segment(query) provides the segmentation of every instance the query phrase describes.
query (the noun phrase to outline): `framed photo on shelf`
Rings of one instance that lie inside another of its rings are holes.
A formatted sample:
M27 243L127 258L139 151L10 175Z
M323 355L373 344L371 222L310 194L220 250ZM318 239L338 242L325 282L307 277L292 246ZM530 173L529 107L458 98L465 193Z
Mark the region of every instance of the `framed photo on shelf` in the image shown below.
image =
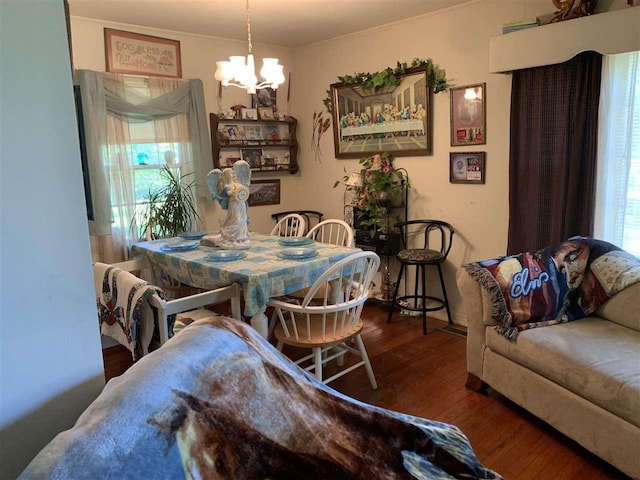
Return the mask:
M427 79L427 67L408 68L404 75L398 75L398 85L378 90L364 90L361 84L352 84L338 83L330 85L333 108L333 125L335 154L336 158L361 158L363 152L370 154L385 151L397 156L417 156L426 155L432 152L430 94Z
M237 142L241 140L241 135L237 125L227 125L221 124L218 131L218 136L221 143Z
M485 106L486 88L486 83L450 88L450 126L451 146L460 146L486 144L486 110Z
M275 119L274 114L273 107L267 106L263 106L265 107L258 107L258 113L261 120L273 120Z
M465 184L485 184L486 152L450 152L450 183Z
M182 78L181 64L180 41L108 28L104 28L104 32L106 63L106 72L178 78Z
M266 131L265 140L274 141L280 141L281 139L280 135L279 126L276 124L268 124L264 127Z
M244 160L250 165L251 169L260 169L262 165L263 149L259 148L243 148L245 149L240 149L241 157Z
M245 125L241 128L243 129L244 137L248 140L262 140L264 139L261 125Z
M253 180L250 185L249 206L269 205L280 204L280 179L272 179L270 180Z
M241 118L244 120L257 120L258 118L257 113L257 109L253 108L242 108L241 111Z
M225 158L224 162L221 162L221 167L232 167L236 162L240 160L240 157L228 157L226 158Z

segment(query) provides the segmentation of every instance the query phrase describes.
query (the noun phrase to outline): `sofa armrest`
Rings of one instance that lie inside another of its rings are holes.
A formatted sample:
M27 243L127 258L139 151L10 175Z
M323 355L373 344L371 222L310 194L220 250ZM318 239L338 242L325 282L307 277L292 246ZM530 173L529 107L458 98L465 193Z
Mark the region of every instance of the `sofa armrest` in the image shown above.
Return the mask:
M484 290L476 280L472 278L464 268L460 268L457 274L457 282L464 308L467 320L467 367L468 373L482 380L482 371L484 351L486 347L485 332L487 327L496 325L498 323L491 317L491 313L489 293Z

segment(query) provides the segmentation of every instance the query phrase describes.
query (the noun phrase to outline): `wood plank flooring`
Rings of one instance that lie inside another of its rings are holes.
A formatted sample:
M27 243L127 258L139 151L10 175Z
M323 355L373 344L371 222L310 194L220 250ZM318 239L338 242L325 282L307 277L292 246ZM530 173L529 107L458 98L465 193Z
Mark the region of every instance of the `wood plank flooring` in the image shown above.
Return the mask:
M364 369L360 368L333 382L331 386L337 390L361 401L386 408L455 425L465 433L482 463L510 479L525 480L583 480L628 479L625 475L502 396L490 390L486 396L465 389L466 373L465 338L439 329L447 323L429 319L427 336L422 336L422 324L420 318L394 316L391 324L386 324L387 310L385 304L368 302L362 315L366 320L363 338L378 382L378 390L372 390ZM120 374L131 365L130 353L122 347L112 347L104 351L106 380Z

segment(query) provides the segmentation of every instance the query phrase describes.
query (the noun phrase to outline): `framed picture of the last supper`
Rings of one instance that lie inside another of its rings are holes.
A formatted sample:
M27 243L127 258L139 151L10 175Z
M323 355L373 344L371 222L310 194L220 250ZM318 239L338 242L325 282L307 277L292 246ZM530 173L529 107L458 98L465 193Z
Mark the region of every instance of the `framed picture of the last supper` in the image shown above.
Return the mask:
M407 74L399 75L396 85L367 90L363 89L361 85L338 83L331 85L335 154L336 158L360 158L369 154L383 151L390 152L395 156L410 156L430 154L432 149L430 126L430 93L427 82L427 67L418 67L407 70Z

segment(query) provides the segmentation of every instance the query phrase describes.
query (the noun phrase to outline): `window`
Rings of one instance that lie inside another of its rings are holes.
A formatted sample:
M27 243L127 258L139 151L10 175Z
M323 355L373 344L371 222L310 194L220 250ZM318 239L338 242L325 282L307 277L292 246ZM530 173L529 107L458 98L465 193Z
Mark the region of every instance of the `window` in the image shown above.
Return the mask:
M640 52L632 52L604 57L599 118L598 168L594 236L610 242L635 255L640 257L640 72L639 68Z
M207 198L209 194L206 181L211 162L211 148L207 125L203 83L197 79L184 80L160 77L136 77L86 70L76 70L73 77L82 90L83 110L95 219L89 222L93 260L112 263L128 259L130 245L137 240L138 234L131 235L131 223L151 186L161 182L159 173L163 165L173 161L172 173L178 173L181 180L187 177L190 187L199 198Z

